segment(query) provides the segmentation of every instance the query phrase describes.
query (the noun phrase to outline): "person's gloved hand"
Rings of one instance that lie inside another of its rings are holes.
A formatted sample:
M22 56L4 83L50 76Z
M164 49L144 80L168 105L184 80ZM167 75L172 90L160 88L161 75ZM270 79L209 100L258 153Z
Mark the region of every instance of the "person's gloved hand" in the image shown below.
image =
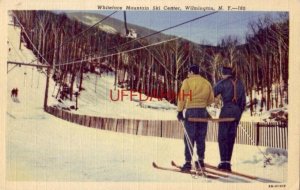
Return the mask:
M177 113L177 118L179 121L183 121L184 120L183 113L182 111L181 111Z
M207 118L209 119L213 119L213 118L209 112L207 112Z

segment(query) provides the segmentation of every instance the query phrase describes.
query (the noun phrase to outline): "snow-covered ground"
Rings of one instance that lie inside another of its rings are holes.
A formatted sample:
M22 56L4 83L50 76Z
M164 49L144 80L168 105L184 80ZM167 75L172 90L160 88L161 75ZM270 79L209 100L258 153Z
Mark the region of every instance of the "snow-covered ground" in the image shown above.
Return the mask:
M103 74L101 78L93 74L85 75L83 83L85 90L80 92L81 94L78 100L78 111L73 110L74 113L89 115L106 117L123 118L143 119L154 120L176 120L176 107L165 100L158 100L155 98L150 99L144 95L137 92L132 92L133 95L131 100L129 91L124 91L123 94L128 96L124 96L122 101L121 98L121 94L123 89L117 87L115 91L114 87L114 75L107 73L109 74ZM57 104L57 100L53 98L49 104L55 105ZM75 99L73 102L65 101L65 104L70 105L75 105ZM53 93L53 87L50 87L50 92ZM141 94L141 100L149 99L146 101L139 101ZM153 107L153 109L148 109L149 106ZM117 99L119 93L119 100L113 101ZM95 88L96 79L97 79L97 84ZM57 87L54 91L56 92Z
M170 166L170 161L174 160L181 165L184 161L183 150L184 146L182 140L143 136L138 136L88 128L64 121L42 111L45 86L45 75L34 68L21 66L14 68L7 76L7 106L6 141L6 179L12 181L67 181L118 182L189 182L196 185L204 182L211 183L219 183L225 180L194 180L190 175L158 170L154 169L151 164L155 161L162 166ZM81 95L78 113L111 117L134 117L158 119L175 117L175 110L141 108L131 101L115 102L104 101L109 97L102 97L92 92L95 88L92 76L90 79L84 81L86 90ZM236 145L233 153L232 166L234 170L281 182L287 182L287 151L259 147L272 158L272 165L263 168L264 157L255 146L243 145ZM219 161L218 144L211 142L206 143L206 162L217 165ZM23 46L21 51L17 51L19 56L10 51L8 57L10 61L27 57L29 61L34 58L32 53ZM9 26L9 44L18 47L18 38L19 30ZM111 80L110 75L98 81L97 93L101 93L101 89L110 89L105 87ZM13 101L10 97L10 90L17 87L19 91L19 103ZM225 181L241 183L253 181L231 176ZM49 105L56 101L51 95L54 85L51 80L49 94Z
M7 179L21 181L25 180L44 181L98 181L119 182L123 181L136 182L162 181L169 182L192 182L197 183L202 181L193 179L188 175L156 170L150 165L154 161L165 166L170 166L170 161L174 160L181 164L184 160L183 153L183 141L179 140L154 137L137 136L94 129L84 127L64 121L42 112L42 109L34 109L39 106L29 103L26 109L22 103L21 103L8 108L6 135L6 167ZM287 181L287 156L281 153L278 156L276 151L269 154L274 165L263 167L263 157L255 147L246 145L236 145L235 148L232 162L234 170L282 182ZM207 143L206 152L206 161L214 165L218 164L219 159L217 143ZM249 181L239 178L228 178L228 182L245 182ZM207 182L221 182L219 180ZM28 112L19 112L24 109ZM266 147L261 149L266 152Z

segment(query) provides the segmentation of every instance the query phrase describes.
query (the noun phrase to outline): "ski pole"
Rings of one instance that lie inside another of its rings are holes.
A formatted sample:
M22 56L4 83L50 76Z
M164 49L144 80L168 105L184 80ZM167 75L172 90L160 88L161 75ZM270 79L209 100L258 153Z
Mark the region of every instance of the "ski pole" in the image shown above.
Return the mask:
M193 146L186 130L184 126L183 121L180 121L181 124L183 128L185 138L186 138L187 143L190 155L192 156L190 157L194 157L192 150L193 151L192 147L193 149ZM200 169L200 171L202 175L202 176L206 176L203 170L203 168L202 168L198 159L194 159L198 161L195 162L197 162ZM196 174L197 176L197 172L196 170Z
M186 139L189 152L192 157L193 157L193 153L191 152L193 152L192 147L193 147L186 131L184 127L184 135ZM199 177L198 171L196 171L195 175L192 175L193 178L197 178L198 175ZM203 172L202 173L203 175Z

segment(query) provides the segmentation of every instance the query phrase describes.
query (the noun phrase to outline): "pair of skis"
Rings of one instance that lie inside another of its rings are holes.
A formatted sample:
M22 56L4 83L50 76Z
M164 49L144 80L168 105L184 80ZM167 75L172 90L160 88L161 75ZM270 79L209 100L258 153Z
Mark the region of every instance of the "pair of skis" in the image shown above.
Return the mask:
M202 176L206 178L213 179L219 179L220 177L225 178L226 178L230 175L234 175L237 176L242 177L253 180L257 180L258 178L258 177L245 174L233 171L230 172L228 171L221 170L216 167L209 164L205 164L205 167L201 169L203 170L202 172L197 170L183 171L181 170L181 166L177 165L173 160L171 163L171 164L174 168L163 167L159 166L154 162L152 164L154 168L164 170L176 172L189 174L193 176Z
M202 172L194 170L186 171L182 171L180 166L174 165L172 161L172 165L175 166L174 168L171 168L159 166L154 162L152 164L154 168L163 170L176 172L189 174L196 177L199 176L203 176L204 174L204 177L212 179L218 179L219 177L215 175L213 175L205 171Z

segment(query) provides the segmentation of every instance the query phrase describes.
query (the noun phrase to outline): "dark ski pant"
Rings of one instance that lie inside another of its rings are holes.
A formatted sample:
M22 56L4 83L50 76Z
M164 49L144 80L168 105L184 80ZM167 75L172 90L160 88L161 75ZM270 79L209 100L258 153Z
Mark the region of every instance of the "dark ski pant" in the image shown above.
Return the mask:
M208 114L206 110L206 108L192 108L187 110L185 114L185 120L184 125L190 140L194 148L194 144L196 143L197 153L199 161L204 159L205 147L205 139L207 131L207 122L190 122L189 123L188 118L192 117L199 118L208 118ZM185 155L185 159L186 161L190 161L192 160L192 156L190 153L188 146L186 137L184 137L185 150L184 151ZM193 147L192 149L192 155L193 153Z
M226 105L221 109L220 118L236 118L236 121L230 122L221 122L219 123L218 136L219 149L221 161L231 161L232 154L238 126L241 115L241 112L239 107L235 105Z

